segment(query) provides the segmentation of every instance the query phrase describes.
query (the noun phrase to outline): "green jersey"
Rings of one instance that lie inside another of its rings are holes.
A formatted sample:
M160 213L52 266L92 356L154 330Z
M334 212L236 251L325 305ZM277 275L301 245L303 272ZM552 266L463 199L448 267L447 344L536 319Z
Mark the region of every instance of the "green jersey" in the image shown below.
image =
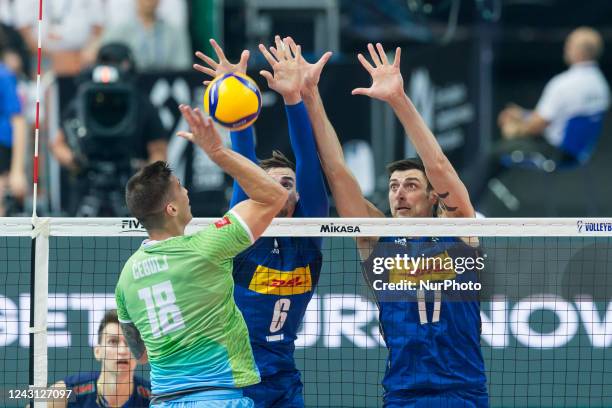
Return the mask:
M133 323L139 331L146 347L151 368L151 385L154 394L164 394L187 389L207 386L220 387L242 387L259 382L259 373L253 358L247 327L241 313L235 304L233 295L234 285L232 274L233 258L253 243L252 235L243 220L233 212L229 212L222 219L200 232L192 235L179 236L160 241L146 241L127 261L121 273L116 289L116 298L119 320L123 323Z

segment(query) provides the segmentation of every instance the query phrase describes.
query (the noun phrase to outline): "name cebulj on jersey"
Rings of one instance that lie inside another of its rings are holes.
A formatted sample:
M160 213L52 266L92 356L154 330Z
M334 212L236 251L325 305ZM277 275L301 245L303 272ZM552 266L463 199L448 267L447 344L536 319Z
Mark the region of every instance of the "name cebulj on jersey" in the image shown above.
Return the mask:
M132 273L135 280L155 274L169 269L167 254L162 256L155 256L147 258L141 261L135 262L132 266Z

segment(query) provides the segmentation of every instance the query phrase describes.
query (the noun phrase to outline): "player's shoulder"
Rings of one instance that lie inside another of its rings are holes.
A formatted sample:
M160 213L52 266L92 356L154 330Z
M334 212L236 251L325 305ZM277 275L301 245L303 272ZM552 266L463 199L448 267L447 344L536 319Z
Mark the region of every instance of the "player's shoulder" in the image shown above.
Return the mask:
M214 241L218 240L220 236L248 236L251 242L253 242L252 235L248 226L239 214L235 210L230 210L221 217L212 222L209 226L196 233L191 236L192 238L206 238Z

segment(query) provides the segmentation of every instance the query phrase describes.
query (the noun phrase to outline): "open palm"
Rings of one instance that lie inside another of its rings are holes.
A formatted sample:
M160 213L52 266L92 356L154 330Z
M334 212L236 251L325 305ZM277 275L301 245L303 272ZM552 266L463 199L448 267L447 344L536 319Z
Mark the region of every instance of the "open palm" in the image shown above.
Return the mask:
M194 69L214 78L224 74L233 72L246 73L248 60L250 54L248 50L244 50L241 55L240 61L236 64L232 64L225 55L223 50L213 38L210 42L218 58L219 62L216 61L198 50L195 55L207 65L194 64ZM210 81L204 81L206 86Z
M366 58L360 53L358 56L359 61L372 77L372 85L368 88L357 88L352 91L352 95L365 95L377 99L388 102L394 98L404 94L403 81L400 71L400 62L401 50L398 46L393 63L389 63L387 57L381 44L377 43L375 51L373 44L368 44L368 48L374 65L370 64Z
M310 91L316 88L318 85L323 68L332 56L332 52L327 51L316 63L310 63L303 57L299 60L302 77L302 93ZM294 55L297 53L297 45L291 36L284 39L289 46Z
M302 71L300 61L302 59L301 52L301 47L298 45L292 50L287 39L281 40L279 36L275 36L275 41L276 47L270 47L270 52L261 43L258 47L272 68L273 74L264 70L259 72L267 81L269 87L285 97L290 94L299 94L303 82Z
M210 157L224 148L221 137L209 117L204 117L198 108L194 109L187 105L182 104L178 107L181 113L187 122L192 132L182 131L177 132L177 135L197 145Z

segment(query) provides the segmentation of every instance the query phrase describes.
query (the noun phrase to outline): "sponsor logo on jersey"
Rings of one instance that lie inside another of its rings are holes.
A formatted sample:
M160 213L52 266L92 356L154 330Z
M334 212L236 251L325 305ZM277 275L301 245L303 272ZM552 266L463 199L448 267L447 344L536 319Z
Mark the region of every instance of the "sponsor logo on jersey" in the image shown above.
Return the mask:
M394 242L399 245L406 246L407 246L407 238L396 238Z
M93 383L85 383L87 384L77 385L73 387L73 392L78 395L91 393L95 391Z
M282 271L259 265L257 268L249 285L250 290L263 294L285 296L302 294L312 290L312 282L311 273L309 265L305 267L299 267L291 271Z
M442 281L456 278L457 274L454 268L453 260L446 250L442 253L432 256L417 258L412 258L406 266L401 262L396 262L395 268L390 269L389 282L394 283L398 283L403 280L417 283L421 281Z
M149 399L151 394L150 390L141 385L140 384L137 388L137 393L141 396L148 399L148 397Z
M223 217L223 218L215 222L214 224L217 229L221 228L227 225L230 225L231 223L230 219L226 216Z

